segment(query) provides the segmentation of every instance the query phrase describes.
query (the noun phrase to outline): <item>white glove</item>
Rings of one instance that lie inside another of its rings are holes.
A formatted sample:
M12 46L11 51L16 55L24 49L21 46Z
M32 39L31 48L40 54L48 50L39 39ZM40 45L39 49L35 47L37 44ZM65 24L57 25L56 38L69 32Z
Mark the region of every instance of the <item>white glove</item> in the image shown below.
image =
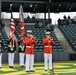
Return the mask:
M35 36L31 35L31 38L34 39L34 37Z

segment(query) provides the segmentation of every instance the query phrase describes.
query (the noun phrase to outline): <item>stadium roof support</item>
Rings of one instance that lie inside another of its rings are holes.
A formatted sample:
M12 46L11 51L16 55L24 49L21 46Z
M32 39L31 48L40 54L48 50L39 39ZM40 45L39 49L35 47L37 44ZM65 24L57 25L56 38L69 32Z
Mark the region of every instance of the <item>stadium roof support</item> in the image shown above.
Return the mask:
M2 0L2 2L13 2L24 3L48 3L44 1L39 1L35 0L37 1L33 0L32 1L30 0Z
M52 0L49 0L49 2L50 4Z
M46 22L46 11L44 14L44 18L45 22ZM46 23L45 23L45 24L46 24Z
M50 20L50 5L48 3L48 20Z
M1 0L0 1L0 19L1 17Z

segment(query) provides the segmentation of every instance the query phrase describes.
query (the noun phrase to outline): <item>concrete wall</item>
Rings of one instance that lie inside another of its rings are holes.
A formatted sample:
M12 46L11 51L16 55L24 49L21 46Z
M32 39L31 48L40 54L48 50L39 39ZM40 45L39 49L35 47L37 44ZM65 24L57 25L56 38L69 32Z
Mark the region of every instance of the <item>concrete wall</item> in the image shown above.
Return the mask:
M69 61L70 59L70 53L68 52L54 52L53 55L53 61ZM43 52L35 52L35 60L34 58L35 62L43 62L44 61L44 57ZM3 63L7 63L8 61L8 53L3 53L2 57L2 61ZM19 61L19 53L15 53L15 63L18 63Z

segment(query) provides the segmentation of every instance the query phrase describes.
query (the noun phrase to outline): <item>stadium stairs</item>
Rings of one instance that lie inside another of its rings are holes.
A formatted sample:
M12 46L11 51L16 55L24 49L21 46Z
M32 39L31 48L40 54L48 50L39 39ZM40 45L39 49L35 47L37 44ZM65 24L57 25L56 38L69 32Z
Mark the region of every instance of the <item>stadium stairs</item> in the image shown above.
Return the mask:
M66 25L62 26L59 26L59 28L67 40L74 52L75 50L76 52L76 25Z
M57 37L57 38L59 41L63 50L66 51L72 52L73 51L71 47L66 39L60 30L57 25L55 26L54 27L54 32Z

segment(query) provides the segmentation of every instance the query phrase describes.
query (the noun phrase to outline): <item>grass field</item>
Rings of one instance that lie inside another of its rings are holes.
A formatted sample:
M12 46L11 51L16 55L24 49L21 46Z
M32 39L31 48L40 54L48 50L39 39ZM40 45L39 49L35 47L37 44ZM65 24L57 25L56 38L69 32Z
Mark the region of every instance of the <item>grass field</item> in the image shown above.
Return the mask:
M26 67L20 67L19 64L15 64L14 67L15 68L10 69L12 68L8 68L10 67L6 64L3 64L1 69L0 67L0 75L51 75L51 71L47 70L49 71L44 71L44 67L43 63L35 63L34 68L35 72L33 74L32 72L26 73L25 68ZM54 72L55 74L53 75L76 75L76 62L72 61L74 62L54 62L53 66Z

